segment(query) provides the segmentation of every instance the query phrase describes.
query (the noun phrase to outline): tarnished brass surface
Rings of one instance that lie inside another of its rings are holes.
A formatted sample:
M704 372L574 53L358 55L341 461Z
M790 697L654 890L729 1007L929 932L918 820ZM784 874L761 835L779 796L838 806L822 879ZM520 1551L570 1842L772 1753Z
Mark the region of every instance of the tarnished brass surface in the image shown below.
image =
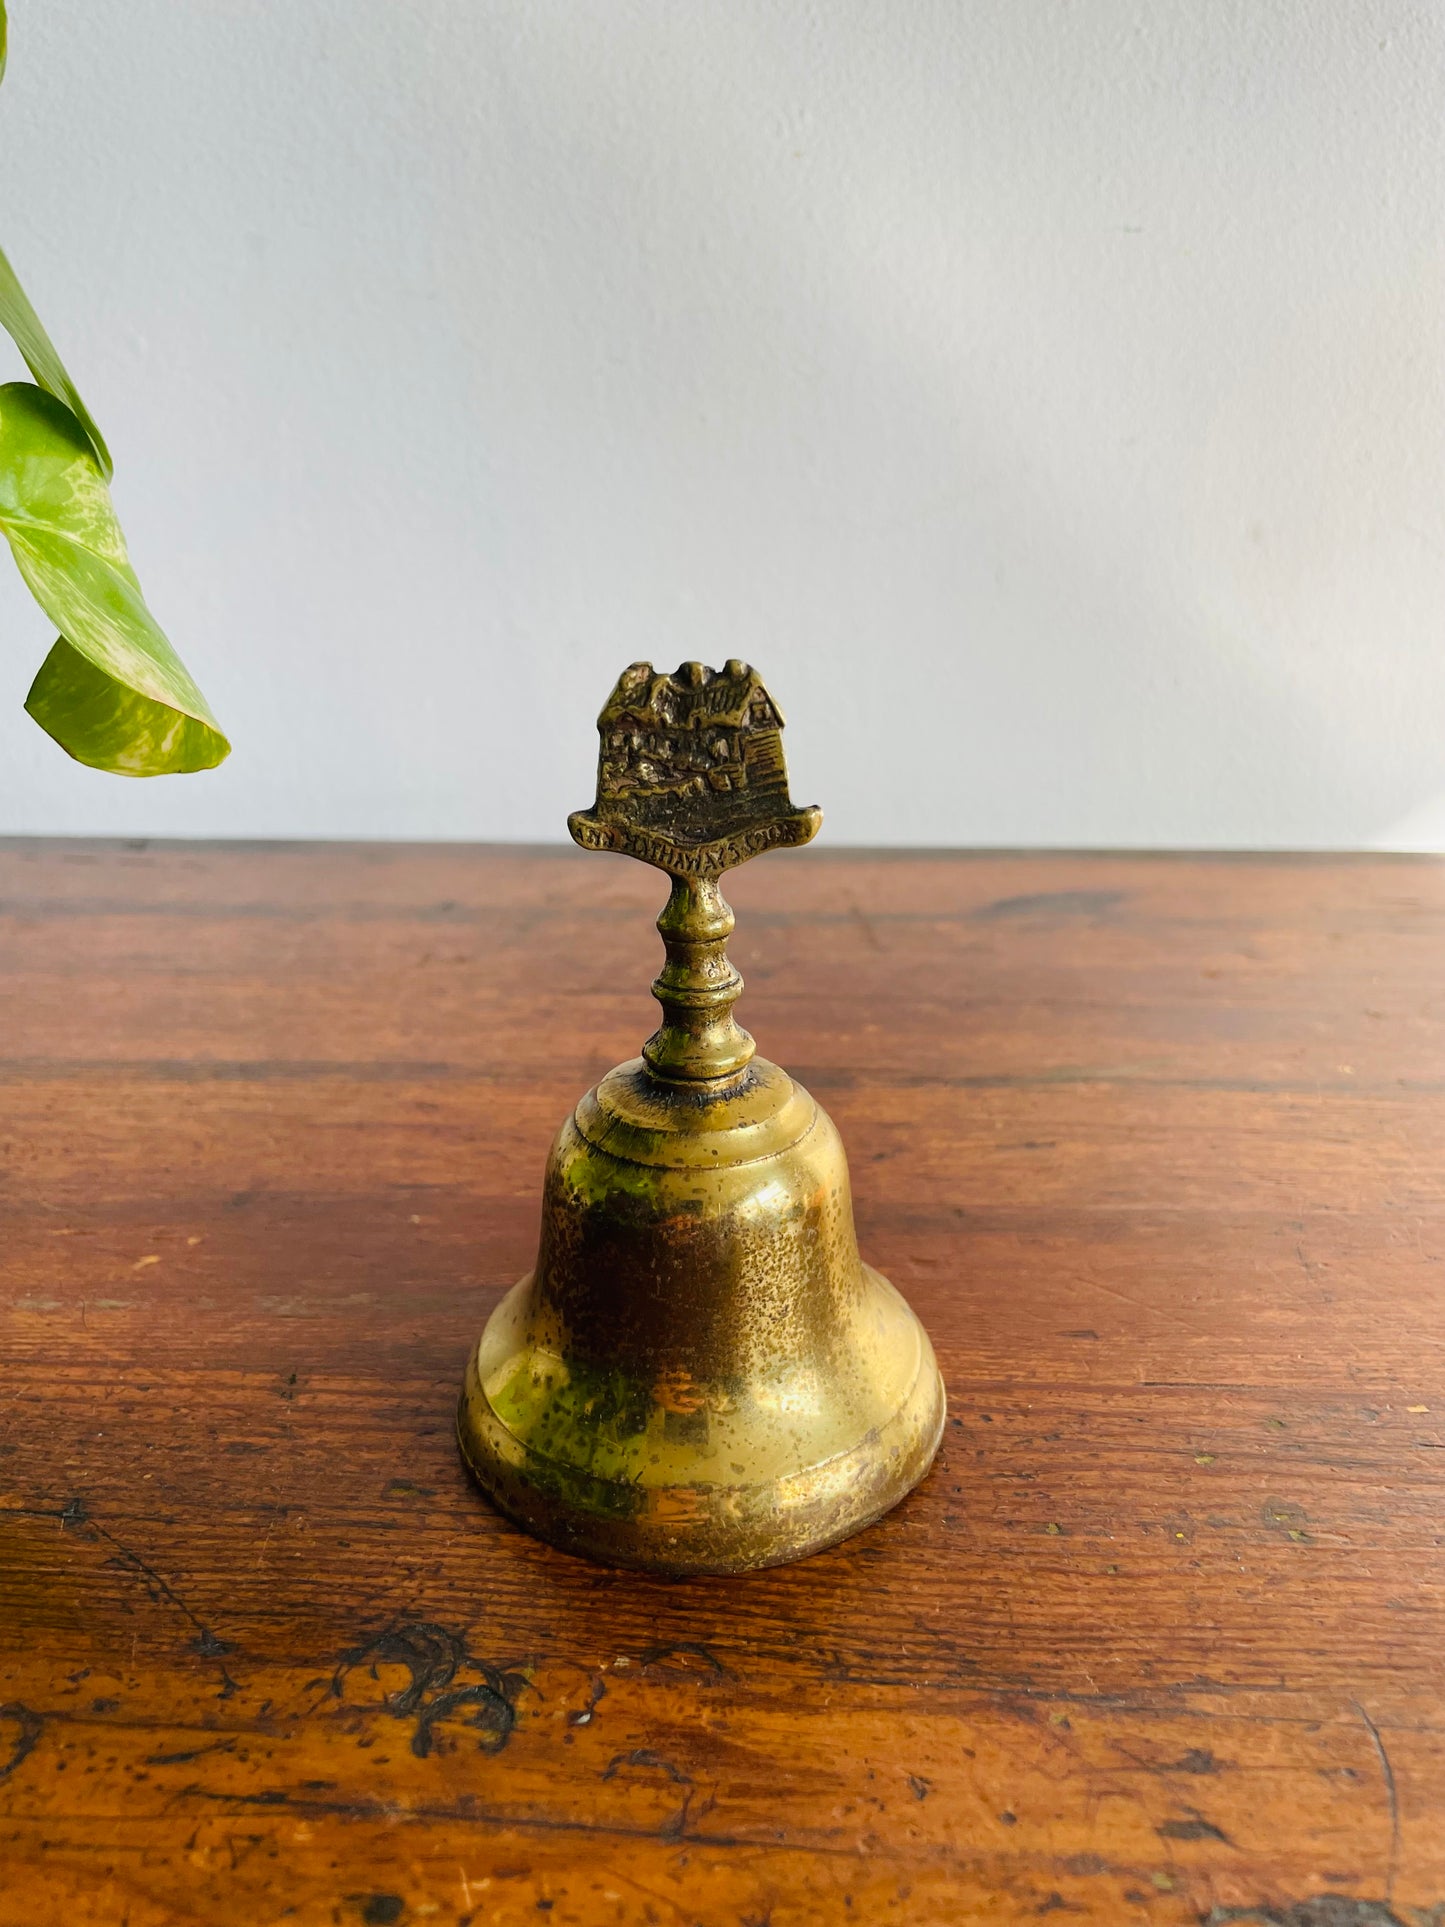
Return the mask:
M725 953L734 920L717 884L722 872L764 849L809 841L822 817L790 803L781 745L782 718L754 671L732 661L719 673L688 663L670 678L641 663L625 671L602 714L597 803L568 822L584 847L619 849L668 872L673 890L658 922L668 958L654 986L664 1019L639 1058L612 1071L563 1125L547 1162L538 1263L496 1309L468 1368L457 1419L461 1447L481 1486L521 1525L557 1545L610 1562L675 1573L730 1572L792 1560L846 1537L894 1505L928 1470L943 1426L944 1393L928 1337L902 1297L858 1257L845 1154L832 1120L788 1074L760 1057L731 1012L743 983Z

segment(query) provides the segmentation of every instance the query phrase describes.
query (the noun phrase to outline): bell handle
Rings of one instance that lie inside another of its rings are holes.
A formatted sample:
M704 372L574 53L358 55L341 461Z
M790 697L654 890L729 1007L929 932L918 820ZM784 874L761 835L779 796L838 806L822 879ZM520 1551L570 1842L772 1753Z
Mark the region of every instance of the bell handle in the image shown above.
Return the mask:
M656 924L666 949L666 962L651 988L662 1007L663 1023L643 1047L643 1056L654 1076L678 1085L713 1084L738 1077L754 1055L754 1040L735 1020L731 1011L743 987L743 979L727 955L727 943L736 921L715 876L673 876L670 896Z

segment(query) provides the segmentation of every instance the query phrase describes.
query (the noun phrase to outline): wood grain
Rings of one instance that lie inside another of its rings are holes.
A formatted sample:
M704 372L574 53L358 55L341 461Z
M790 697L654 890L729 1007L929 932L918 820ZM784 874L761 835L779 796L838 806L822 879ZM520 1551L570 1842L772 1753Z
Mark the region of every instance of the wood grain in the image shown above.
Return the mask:
M501 1290L530 1263L545 1147L568 1106L651 1028L658 880L633 864L554 850L13 843L0 847L4 1264L0 1297L0 1923L275 1923L795 1927L1047 1919L1283 1927L1445 1927L1445 874L1433 860L813 854L770 858L731 879L748 1027L829 1106L850 1149L863 1253L907 1292L934 1334L952 1403L945 1449L930 1480L880 1527L795 1569L673 1585L576 1563L512 1531L466 1483L450 1431L462 1361Z

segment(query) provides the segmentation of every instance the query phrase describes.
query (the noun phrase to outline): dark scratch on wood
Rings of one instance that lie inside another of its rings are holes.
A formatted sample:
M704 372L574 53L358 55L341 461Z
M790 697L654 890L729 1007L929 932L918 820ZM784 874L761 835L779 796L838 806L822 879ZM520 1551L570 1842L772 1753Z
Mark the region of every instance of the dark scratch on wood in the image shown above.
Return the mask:
M145 1756L144 1765L156 1766L186 1763L210 1754L233 1751L238 1743L235 1737L196 1748Z
M623 1754L615 1755L601 1775L605 1781L614 1778L621 1767L626 1766L654 1768L663 1772L676 1784L690 1786L692 1782L690 1777L664 1758L649 1749L642 1748Z
M1221 1829L1206 1819L1195 1810L1191 1809L1189 1818L1181 1820L1166 1820L1155 1829L1161 1838L1181 1841L1214 1840L1226 1845L1234 1844Z
M723 1679L732 1677L728 1669L707 1646L695 1641L678 1641L651 1646L637 1656L639 1667L669 1676ZM703 1671L683 1665L668 1665L669 1660L689 1657L702 1661Z
M208 1625L199 1618L180 1594L149 1564L96 1519L80 1498L69 1501L62 1515L67 1523L84 1525L113 1548L122 1567L141 1577L148 1593L157 1604L169 1603L196 1629L195 1649L202 1657L215 1658L233 1650L232 1645L220 1639Z
M601 1777L605 1781L614 1779L622 1767L656 1770L664 1774L675 1784L685 1789L681 1805L658 1829L658 1838L669 1841L678 1841L684 1837L695 1788L691 1776L651 1749L640 1748L613 1757Z
M1380 1901L1328 1892L1312 1896L1281 1908L1268 1904L1249 1906L1216 1905L1201 1919L1200 1927L1407 1927L1389 1904ZM1426 1927L1431 1916L1439 1916L1437 1908L1418 1915L1422 1927Z
M378 1665L395 1665L407 1669L408 1685L384 1697L383 1709L400 1718L416 1717L410 1748L417 1758L428 1758L436 1747L438 1726L464 1712L464 1724L481 1734L479 1750L495 1753L504 1749L516 1724L516 1696L528 1683L522 1675L504 1670L470 1654L464 1636L432 1622L417 1621L386 1628L367 1643L343 1653L330 1683L331 1697L341 1700L349 1673L364 1665L372 1679L379 1681ZM466 1669L480 1675L480 1680L454 1686L458 1673Z
M0 1768L0 1782L8 1779L33 1750L40 1736L44 1722L42 1716L21 1702L15 1701L0 1705L0 1721L13 1721L17 1728L17 1736L12 1746L9 1759Z
M1400 1850L1401 1828L1398 1792L1392 1765L1378 1728L1361 1703L1354 1700L1353 1705L1370 1736L1380 1764L1388 1796L1391 1827L1391 1842L1385 1889L1386 1905L1392 1905Z

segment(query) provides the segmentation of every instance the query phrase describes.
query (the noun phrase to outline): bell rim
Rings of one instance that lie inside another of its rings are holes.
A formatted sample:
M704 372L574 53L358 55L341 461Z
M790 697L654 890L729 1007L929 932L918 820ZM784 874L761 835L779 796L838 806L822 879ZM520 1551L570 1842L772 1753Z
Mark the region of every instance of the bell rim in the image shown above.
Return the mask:
M719 1576L785 1564L821 1552L876 1523L927 1475L941 1442L946 1416L946 1391L927 1331L890 1282L866 1264L862 1269L904 1307L918 1347L917 1370L893 1413L834 1454L763 1481L737 1485L715 1482L640 1487L635 1481L608 1480L542 1454L511 1431L492 1406L477 1374L478 1343L469 1358L455 1423L461 1455L481 1491L513 1523L562 1550L607 1565L684 1576Z

